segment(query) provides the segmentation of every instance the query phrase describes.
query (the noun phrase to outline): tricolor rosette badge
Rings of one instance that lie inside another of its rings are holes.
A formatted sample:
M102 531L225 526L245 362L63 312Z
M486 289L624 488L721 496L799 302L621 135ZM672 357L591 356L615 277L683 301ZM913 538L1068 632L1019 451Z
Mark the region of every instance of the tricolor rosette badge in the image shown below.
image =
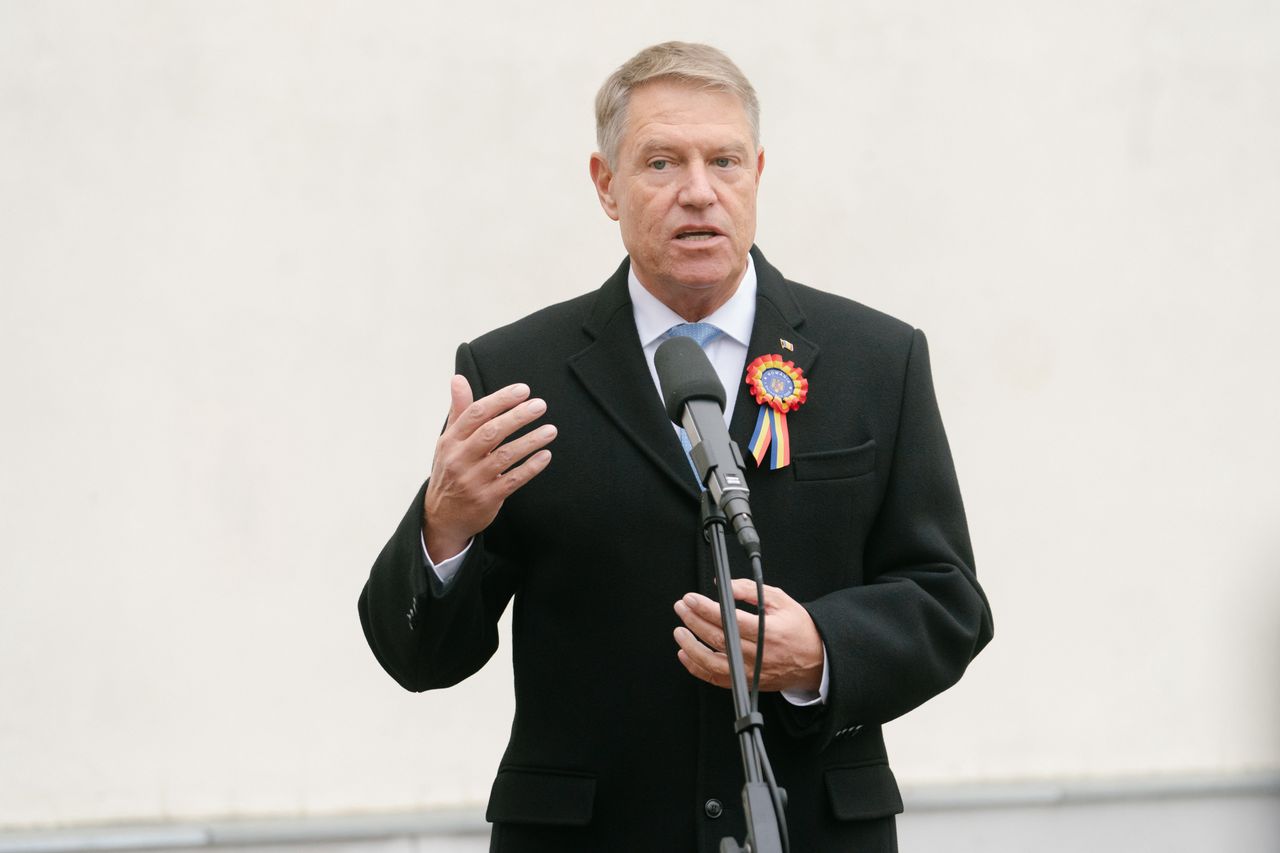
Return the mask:
M756 425L749 443L749 450L759 466L763 466L767 455L771 471L790 464L790 441L786 415L806 402L809 384L801 369L791 361L784 361L781 355L769 354L757 358L748 365L745 380L760 407Z

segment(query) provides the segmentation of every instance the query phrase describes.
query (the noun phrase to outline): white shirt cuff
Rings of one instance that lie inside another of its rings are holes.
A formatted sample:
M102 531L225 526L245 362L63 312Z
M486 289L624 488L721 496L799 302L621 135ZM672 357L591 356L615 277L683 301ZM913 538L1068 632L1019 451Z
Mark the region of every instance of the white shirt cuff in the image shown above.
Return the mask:
M420 530L420 537L424 559L428 567L437 577L443 585L448 585L449 581L454 577L461 566L474 540L470 540L461 552L436 564L429 556L425 543L425 536Z
M829 687L829 674L827 652L824 642L823 647L823 667L821 681L817 692L806 690L782 690L781 694L790 704L802 707L822 704L826 703Z

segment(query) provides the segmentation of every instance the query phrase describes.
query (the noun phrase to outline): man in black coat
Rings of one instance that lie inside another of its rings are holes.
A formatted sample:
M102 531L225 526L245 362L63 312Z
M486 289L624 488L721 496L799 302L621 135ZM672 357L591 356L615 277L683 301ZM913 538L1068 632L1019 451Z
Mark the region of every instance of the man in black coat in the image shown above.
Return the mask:
M766 633L761 682L766 744L779 782L786 790L792 851L896 850L893 817L902 807L879 727L953 684L992 635L990 611L976 579L961 499L932 387L925 338L909 326L859 304L788 281L754 248L756 191L764 163L754 91L729 58L709 47L668 42L642 51L609 78L597 99L598 147L590 170L602 207L619 225L629 257L599 291L553 306L459 347L449 416L428 479L374 566L358 606L366 637L379 662L402 686L417 691L452 685L478 670L496 650L498 617L512 600L516 716L488 805L494 851L716 851L722 836L743 838L742 779L712 565L699 526L699 486L656 388L652 352L671 334L697 335L729 392L730 435L745 449L762 421L772 425L772 445L746 466L753 513L764 546ZM789 406L771 405L758 378L762 357L788 375ZM749 668L756 658L755 617L744 610L737 624ZM735 580L735 597L756 606L754 583ZM731 547L737 579L748 575L737 547Z

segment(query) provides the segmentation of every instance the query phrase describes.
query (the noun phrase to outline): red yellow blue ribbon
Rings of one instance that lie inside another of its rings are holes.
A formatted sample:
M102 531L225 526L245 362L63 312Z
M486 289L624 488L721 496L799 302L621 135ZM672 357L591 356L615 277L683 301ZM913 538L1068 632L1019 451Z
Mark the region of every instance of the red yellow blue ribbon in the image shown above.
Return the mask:
M748 445L750 451L759 466L763 466L767 455L771 471L790 464L790 439L786 415L804 403L807 398L808 382L800 368L790 361L784 361L780 355L770 354L755 359L748 365L745 380L760 407L756 425Z

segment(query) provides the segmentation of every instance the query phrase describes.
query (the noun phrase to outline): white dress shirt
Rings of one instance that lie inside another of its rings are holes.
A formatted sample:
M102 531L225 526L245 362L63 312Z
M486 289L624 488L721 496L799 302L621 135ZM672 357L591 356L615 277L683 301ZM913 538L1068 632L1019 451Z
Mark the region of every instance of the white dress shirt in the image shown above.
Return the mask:
M725 423L729 424L733 415L738 387L744 380L744 371L756 307L757 278L753 260L749 254L747 268L735 293L712 314L695 321L716 326L723 332L707 343L704 350L726 392ZM632 267L628 275L628 288L638 335L660 404L662 394L654 360L655 353L673 326L688 322L652 294L641 284ZM828 692L829 675L824 644L823 671L819 691L786 690L781 693L792 704L803 706L824 703ZM423 554L427 564L445 586L455 576L471 546L470 541L461 553L435 564L429 556L423 539Z
M702 347L727 393L724 417L726 426L731 422L738 388L743 383L746 358L755 315L757 282L753 259L749 255L747 269L737 289L727 302L707 317L694 321L716 326L722 332ZM665 341L667 332L674 326L688 322L644 288L631 269L628 278L628 288L638 335L660 402L662 394L654 360L657 349Z

